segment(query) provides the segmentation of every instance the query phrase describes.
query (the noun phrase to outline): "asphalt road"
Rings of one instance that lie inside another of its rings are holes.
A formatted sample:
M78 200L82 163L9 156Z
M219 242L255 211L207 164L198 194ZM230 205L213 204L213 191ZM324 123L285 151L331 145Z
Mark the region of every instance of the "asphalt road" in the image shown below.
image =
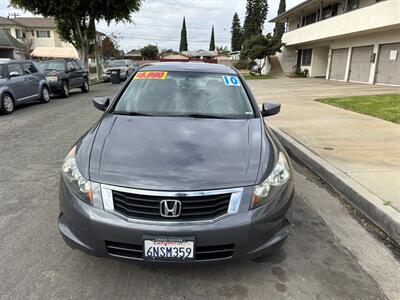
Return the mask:
M90 94L73 93L69 99L54 99L48 104L31 104L19 108L11 115L0 117L0 297L6 299L116 299L121 298L154 299L222 299L226 298L273 299L381 299L385 298L375 281L360 266L352 254L341 245L319 216L300 195L309 194L298 185L294 206L294 224L289 238L283 249L277 254L255 260L204 266L154 266L92 257L67 247L58 232L57 223L58 210L57 195L58 174L64 157L77 138L94 123L101 113L92 106L89 98L95 95L112 95L119 86L109 84L94 85Z

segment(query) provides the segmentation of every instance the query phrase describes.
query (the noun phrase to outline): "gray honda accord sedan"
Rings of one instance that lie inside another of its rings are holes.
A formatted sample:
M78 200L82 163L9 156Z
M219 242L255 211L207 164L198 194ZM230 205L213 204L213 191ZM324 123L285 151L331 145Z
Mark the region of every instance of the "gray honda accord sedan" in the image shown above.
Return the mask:
M101 97L92 99L94 106L104 112L99 121L81 137L68 154L63 164L59 190L60 212L58 222L59 229L67 244L96 256L160 262L205 262L256 257L280 248L288 236L291 219L291 207L294 191L291 166L286 153L262 118L279 113L280 104L266 102L259 111L255 98L240 73L234 69L226 66L202 63L168 63L145 65L129 78L113 98Z

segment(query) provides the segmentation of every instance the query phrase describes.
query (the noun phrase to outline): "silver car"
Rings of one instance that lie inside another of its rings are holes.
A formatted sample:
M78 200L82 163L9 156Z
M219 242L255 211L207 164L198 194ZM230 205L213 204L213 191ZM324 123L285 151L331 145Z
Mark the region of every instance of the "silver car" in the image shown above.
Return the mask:
M294 189L292 170L288 156L263 119L279 112L281 104L264 102L261 112L248 86L238 71L229 67L215 64L181 63L168 62L142 66L134 77L130 77L114 98L98 97L93 100L95 107L104 111L103 116L72 148L63 164L59 190L60 213L58 223L59 229L67 244L96 256L113 257L131 260L159 262L194 263L257 257L280 249L289 233Z
M49 86L40 68L31 61L7 61L3 62L0 62L0 113L7 114L12 113L17 105L33 101L39 101L42 103L47 103L50 99Z

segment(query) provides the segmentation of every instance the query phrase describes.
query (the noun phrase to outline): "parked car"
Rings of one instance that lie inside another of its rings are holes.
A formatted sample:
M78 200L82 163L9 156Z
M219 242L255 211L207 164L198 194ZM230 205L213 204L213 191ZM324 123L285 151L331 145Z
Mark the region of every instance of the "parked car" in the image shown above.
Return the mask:
M223 65L169 62L143 66L120 90L114 98L100 97L93 100L94 106L105 112L97 124L84 134L69 152L62 167L59 191L60 210L58 224L60 232L69 245L97 256L164 262L204 262L256 257L277 249L282 246L289 232L294 191L292 171L288 156L262 118L279 113L280 103L264 103L260 112L256 101L242 76L234 69Z
M43 70L50 87L51 92L55 94L59 94L63 97L68 97L70 89L75 88L80 88L82 92L86 93L89 92L89 74L82 66L79 60L73 59L52 59L39 62L40 66Z
M132 73L136 72L139 68L139 64L135 63L131 60L129 59L125 59L126 65L127 66L132 70L130 70L131 72L129 75Z
M103 73L103 80L106 81L110 81L112 71L119 71L121 80L126 80L129 76L131 74L134 72L135 66L130 60L110 60L106 61L105 66Z
M44 76L40 71L40 68L31 61L2 61L0 64L0 112L6 114L12 113L17 105L38 100L42 103L46 103L49 102L50 98L49 86Z

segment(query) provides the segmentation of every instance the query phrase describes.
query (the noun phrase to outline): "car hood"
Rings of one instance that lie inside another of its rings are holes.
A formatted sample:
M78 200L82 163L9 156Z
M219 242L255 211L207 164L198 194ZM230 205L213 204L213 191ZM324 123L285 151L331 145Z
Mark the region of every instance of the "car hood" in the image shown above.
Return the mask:
M100 123L92 148L90 158L89 176L92 181L109 184L134 188L171 191L203 190L245 186L254 184L257 179L260 161L261 145L261 123L259 119L244 119L240 120L224 119L206 119L179 117L166 117L126 116L106 114Z

